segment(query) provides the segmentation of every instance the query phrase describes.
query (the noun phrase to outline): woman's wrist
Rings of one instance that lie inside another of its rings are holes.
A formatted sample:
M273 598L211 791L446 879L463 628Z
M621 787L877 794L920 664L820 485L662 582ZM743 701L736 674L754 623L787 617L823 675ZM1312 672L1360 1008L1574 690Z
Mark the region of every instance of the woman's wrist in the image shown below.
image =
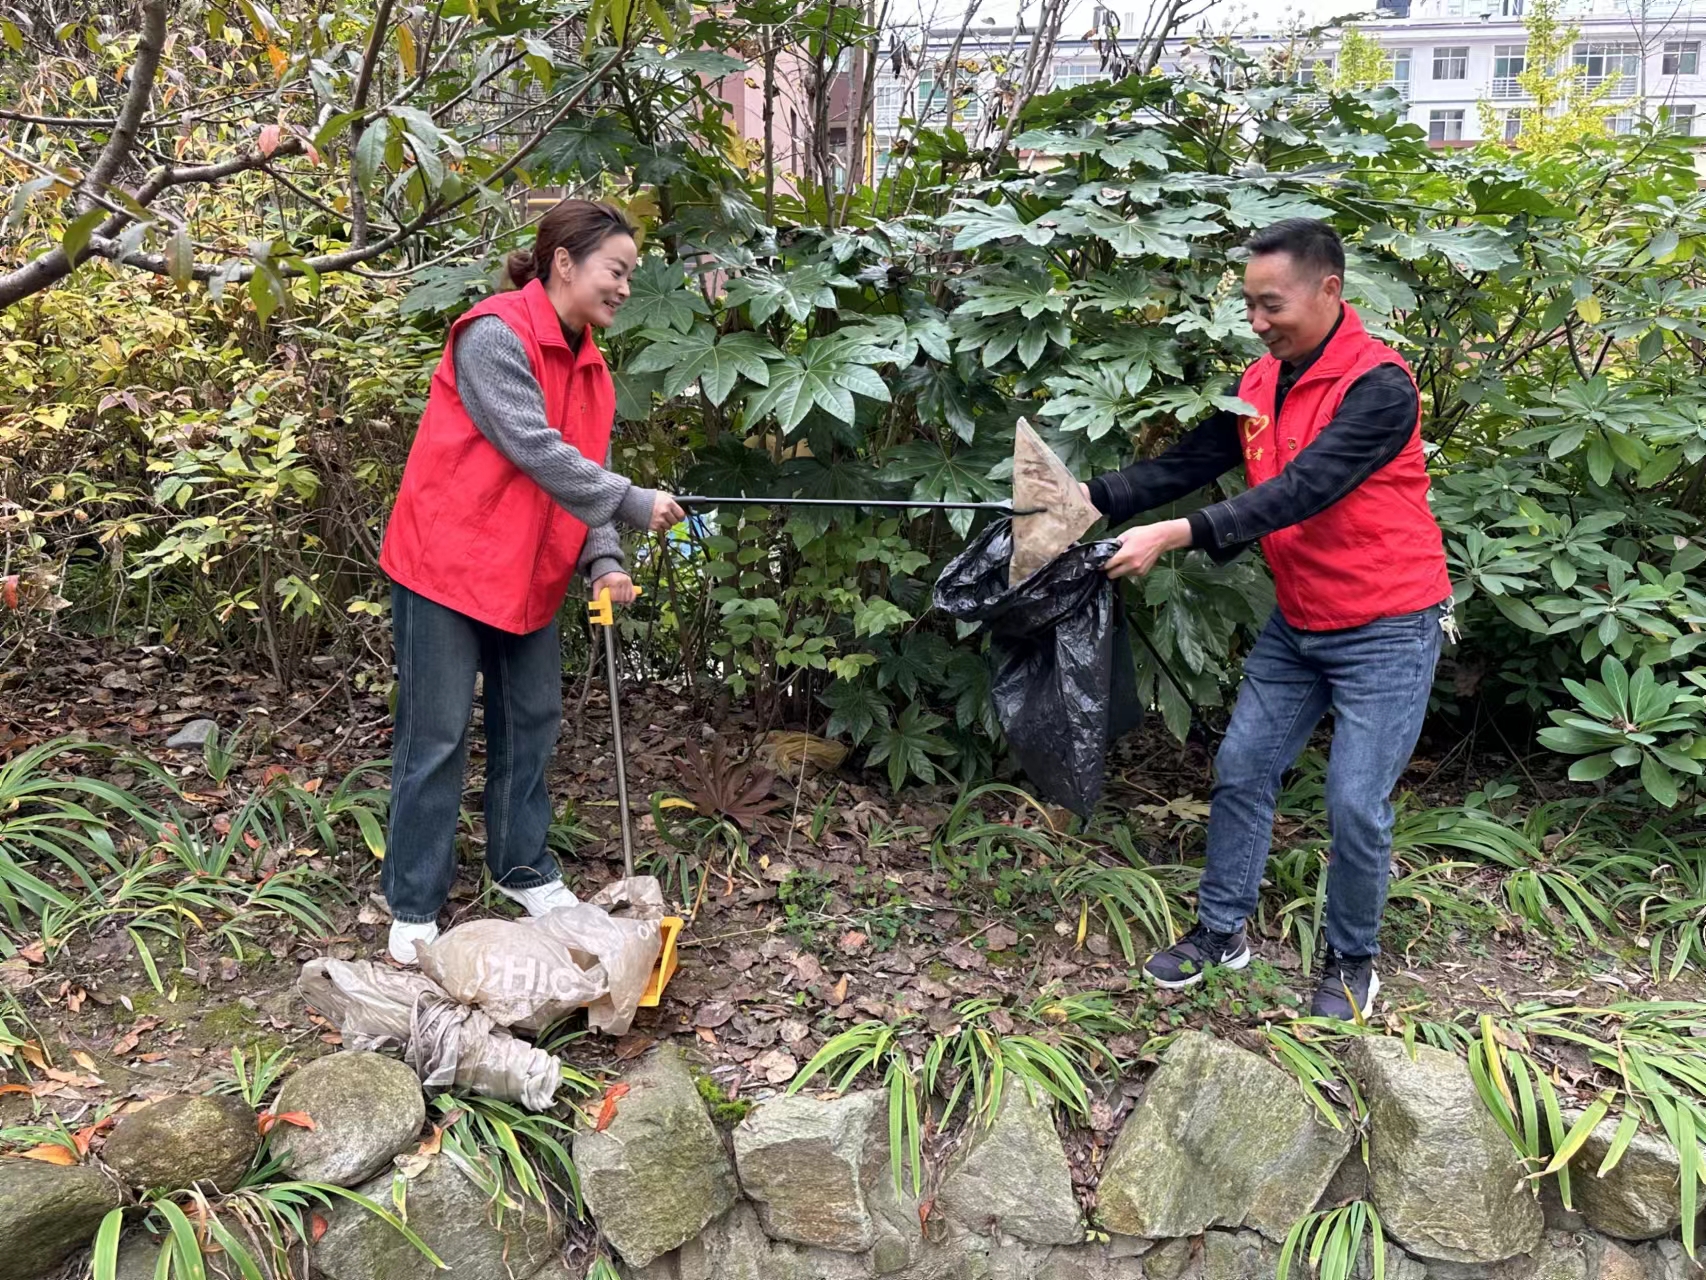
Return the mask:
M617 506L615 518L628 527L642 530L649 528L657 491L632 484Z

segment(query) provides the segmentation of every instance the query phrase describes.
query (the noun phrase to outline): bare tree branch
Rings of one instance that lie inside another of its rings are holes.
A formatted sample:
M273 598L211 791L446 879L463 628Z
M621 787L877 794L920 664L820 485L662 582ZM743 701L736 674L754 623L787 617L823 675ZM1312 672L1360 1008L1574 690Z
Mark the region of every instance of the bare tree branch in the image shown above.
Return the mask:
M357 154L361 140L368 126L365 116L366 105L380 51L383 49L394 0L379 0L374 22L363 58L350 108L359 115L351 127L350 168L349 176L352 244L357 247L365 246L368 236L368 217L366 193L357 176Z
M370 261L401 245L439 217L473 200L483 189L502 183L630 51L627 41L607 59L485 181L454 200L433 200L411 221L370 244L272 267L283 278L340 271ZM300 153L305 145L300 138L283 139L270 158L253 151L219 164L181 170L163 168L155 173L137 194L138 202L144 205L168 187L191 182L211 182L241 171L262 168L269 160ZM0 310L66 276L74 266L61 247L0 278ZM164 254L126 252L113 233L134 217L109 219L90 239L88 247L78 255L78 262L93 255L160 275L170 274ZM218 277L229 283L245 283L258 270L252 263L234 267L199 263L191 267L192 278L207 281Z
M136 60L130 71L131 83L113 131L100 155L80 185L79 207L85 211L96 207L96 198L107 189L133 146L137 132L152 94L154 82L163 52L166 34L167 0L143 0L143 23Z

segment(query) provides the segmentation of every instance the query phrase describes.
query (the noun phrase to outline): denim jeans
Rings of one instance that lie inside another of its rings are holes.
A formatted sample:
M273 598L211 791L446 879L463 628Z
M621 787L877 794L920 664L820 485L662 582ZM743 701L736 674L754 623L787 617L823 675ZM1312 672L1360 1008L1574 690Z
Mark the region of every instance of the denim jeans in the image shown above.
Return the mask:
M1391 796L1419 736L1442 642L1443 605L1341 631L1305 632L1290 627L1276 610L1249 654L1228 730L1216 757L1205 867L1199 890L1199 922L1220 933L1238 932L1256 908L1283 774L1303 751L1314 729L1329 708L1335 713L1325 792L1331 842L1325 941L1344 957L1377 955L1379 927L1387 895L1393 816Z
M533 887L560 879L561 871L545 840L553 815L546 784L546 768L555 748L561 717L561 656L556 623L520 636L478 622L398 585L392 585L393 631L398 685L388 846L381 886L395 920L410 923L433 921L447 900L456 874L455 840L464 781L476 672L482 673L487 763L484 803L487 866L495 883L514 888Z

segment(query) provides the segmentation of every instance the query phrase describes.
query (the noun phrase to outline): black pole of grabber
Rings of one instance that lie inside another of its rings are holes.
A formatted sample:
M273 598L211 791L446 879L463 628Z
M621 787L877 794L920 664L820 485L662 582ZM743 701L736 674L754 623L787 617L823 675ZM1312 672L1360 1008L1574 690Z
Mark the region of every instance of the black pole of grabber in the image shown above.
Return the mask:
M1042 514L1045 509L1037 508L1015 511L1010 504L1002 503L813 498L724 497L696 495L672 495L677 503L684 506L732 506L743 505L767 507L785 506L856 507L902 510L908 509L988 511L1014 517Z

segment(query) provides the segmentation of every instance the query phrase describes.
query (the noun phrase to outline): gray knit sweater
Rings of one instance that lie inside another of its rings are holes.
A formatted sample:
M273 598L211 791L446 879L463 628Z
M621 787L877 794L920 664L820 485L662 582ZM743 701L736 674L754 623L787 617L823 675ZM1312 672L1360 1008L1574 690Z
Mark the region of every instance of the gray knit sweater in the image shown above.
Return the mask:
M615 520L639 530L648 527L656 491L635 486L630 480L607 469L611 459L607 452L603 467L566 442L547 422L543 395L520 340L499 316L484 316L470 322L457 337L453 350L457 391L475 426L507 459L537 482L561 508L587 524L589 532L577 567L589 581L624 569L625 561Z

